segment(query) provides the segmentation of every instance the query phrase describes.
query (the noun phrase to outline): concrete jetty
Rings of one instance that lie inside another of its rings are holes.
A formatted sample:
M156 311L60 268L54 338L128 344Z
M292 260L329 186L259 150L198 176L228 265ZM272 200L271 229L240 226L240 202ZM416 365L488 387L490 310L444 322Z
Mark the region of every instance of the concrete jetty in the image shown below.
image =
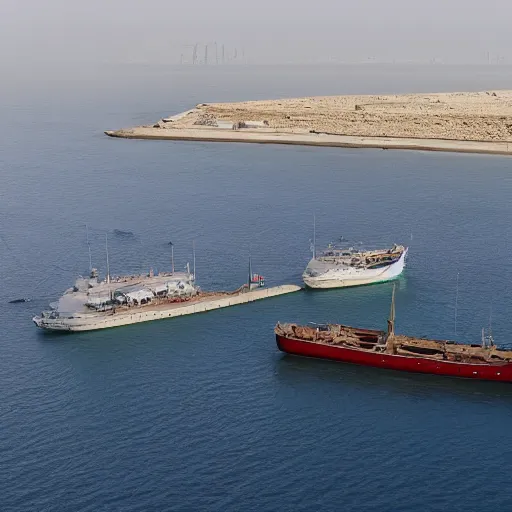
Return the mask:
M201 104L180 114L163 118L151 125L104 132L111 137L142 139L186 141L262 143L357 148L398 149L512 155L512 91L471 92L374 96L341 96L224 103Z
M406 138L376 137L364 137L322 134L298 133L265 133L254 131L250 131L226 133L225 131L190 129L179 129L166 131L141 127L131 130L107 131L106 134L112 137L136 139L187 141L206 142L229 142L310 146L352 148L395 149L423 151L432 151L508 155L512 155L512 143L505 142L455 141L451 140Z
M274 287L257 289L249 291L244 291L234 294L217 294L201 296L189 302L152 305L120 310L114 313L106 312L77 313L70 317L48 318L35 317L34 321L38 326L44 329L63 331L88 331L121 326L199 313L247 303L300 291L301 287L294 285L281 285Z

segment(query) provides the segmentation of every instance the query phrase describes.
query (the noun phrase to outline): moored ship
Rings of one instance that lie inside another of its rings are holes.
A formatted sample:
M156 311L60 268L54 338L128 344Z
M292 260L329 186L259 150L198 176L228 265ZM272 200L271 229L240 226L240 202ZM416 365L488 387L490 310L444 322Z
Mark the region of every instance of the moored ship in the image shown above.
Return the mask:
M483 329L481 344L464 344L451 341L430 340L395 334L394 330L395 314L394 291L387 331L356 328L338 324L331 324L312 327L293 324L277 324L275 331L277 346L281 351L291 354L395 370L485 380L512 382L512 351L496 347L491 334L486 335Z
M126 276L111 278L108 273L106 278L100 282L96 269L92 269L89 278L78 278L74 286L66 291L57 302L50 304L51 310L44 311L32 320L41 329L59 331L88 331L192 314L242 304L297 291L302 288L294 285L281 285L266 289L263 276L253 273L250 265L248 282L233 291L215 291L205 292L195 285L195 263L194 272L190 272L187 264L187 272L171 272L154 275L152 270L147 275Z
M390 248L364 251L352 248L340 248L331 244L317 256L313 251L313 257L307 266L302 276L305 284L311 288L335 288L357 286L378 283L396 279L404 270L408 248L401 245L394 245Z
M251 302L301 290L300 286L290 285L280 285L265 289L262 276L256 276L235 291L217 291L205 292L194 287L192 291L184 293L174 292L156 295L152 289L152 283L148 280L144 280L131 290L115 289L113 300L109 299L99 302L91 301L83 302L83 298L73 297L76 292L66 294L53 305L55 309L48 311L43 311L40 315L33 318L35 324L45 330L62 331L89 331L170 318L204 312ZM123 300L127 296L131 296L131 299ZM77 301L70 302L72 298ZM122 295L116 293L121 291ZM65 307L66 311L60 308Z

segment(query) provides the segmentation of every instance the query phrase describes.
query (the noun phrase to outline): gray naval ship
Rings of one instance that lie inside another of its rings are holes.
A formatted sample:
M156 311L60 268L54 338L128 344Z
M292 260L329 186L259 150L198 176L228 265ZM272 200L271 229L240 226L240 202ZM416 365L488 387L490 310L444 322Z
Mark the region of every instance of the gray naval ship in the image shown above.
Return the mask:
M33 322L41 329L59 331L87 331L107 328L198 313L251 302L301 290L297 285L281 285L266 289L263 275L253 274L250 267L248 282L233 291L215 291L203 292L195 283L195 271L191 272L187 263L187 271L154 274L151 270L148 274L116 277L111 278L108 272L105 280L99 281L97 269L92 269L88 278L78 277L74 286L65 291L58 301L50 304L51 309L33 318Z
M93 268L89 276L77 278L73 287L67 289L57 301L50 304L50 309L33 318L34 323L39 327L56 330L73 330L74 320L80 320L90 323L100 314L111 313L122 310L131 310L132 308L159 304L164 300L168 303L172 301L178 303L195 296L201 291L195 284L195 275L189 271L187 264L187 272L165 272L155 275L151 269L148 274L111 277L108 273L104 280L99 279L97 270Z

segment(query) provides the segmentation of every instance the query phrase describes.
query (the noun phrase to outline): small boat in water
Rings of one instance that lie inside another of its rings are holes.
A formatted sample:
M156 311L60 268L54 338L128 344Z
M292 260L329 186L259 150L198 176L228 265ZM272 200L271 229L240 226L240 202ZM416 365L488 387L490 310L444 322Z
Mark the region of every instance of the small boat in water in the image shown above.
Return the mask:
M395 370L493 381L512 382L512 351L497 348L490 333L486 335L483 329L481 343L469 345L450 341L430 340L394 334L395 312L394 289L387 331L356 328L338 324L321 325L313 327L278 323L275 329L277 346L281 351L291 354Z
M344 249L331 245L318 256L314 253L302 276L305 284L311 288L336 288L365 285L389 281L398 277L403 271L408 248L401 245L395 245L388 249L373 250L365 251L355 249L351 247Z

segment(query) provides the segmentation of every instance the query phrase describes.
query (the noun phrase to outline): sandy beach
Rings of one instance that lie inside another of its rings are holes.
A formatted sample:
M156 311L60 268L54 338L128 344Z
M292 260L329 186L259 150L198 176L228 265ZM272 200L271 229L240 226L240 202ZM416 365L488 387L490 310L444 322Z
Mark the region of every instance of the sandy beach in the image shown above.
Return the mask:
M108 136L128 138L230 142L296 144L305 145L449 151L497 154L512 154L512 91L495 91L425 94L315 97L293 99L201 104L183 113L161 119L151 125L105 132Z

